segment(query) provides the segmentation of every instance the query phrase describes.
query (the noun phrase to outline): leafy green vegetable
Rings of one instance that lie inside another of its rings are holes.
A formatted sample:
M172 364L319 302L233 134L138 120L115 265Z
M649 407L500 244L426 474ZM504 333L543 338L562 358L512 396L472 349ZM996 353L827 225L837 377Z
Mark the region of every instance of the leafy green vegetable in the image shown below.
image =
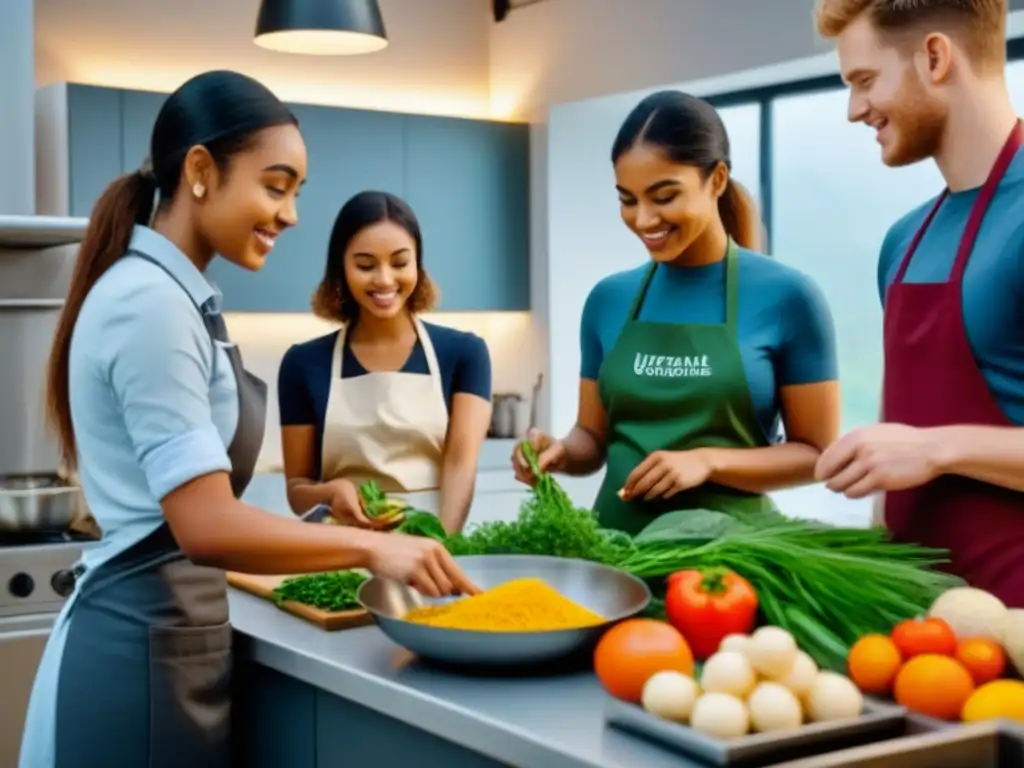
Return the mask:
M364 510L369 518L381 518L391 516L397 521L402 519L402 515L408 507L407 503L400 499L388 498L375 481L371 480L359 485L358 489Z
M394 531L405 534L432 538L443 543L447 538L447 533L440 521L435 515L424 511L407 509L404 514L404 520Z
M734 517L718 511L703 509L677 511L661 515L634 537L634 542L665 541L703 543L740 530L747 530L748 526Z
M364 575L351 571L338 571L295 576L284 580L274 591L274 597L278 603L289 601L297 602L327 611L342 611L355 609L359 607L356 597L357 590L366 579Z

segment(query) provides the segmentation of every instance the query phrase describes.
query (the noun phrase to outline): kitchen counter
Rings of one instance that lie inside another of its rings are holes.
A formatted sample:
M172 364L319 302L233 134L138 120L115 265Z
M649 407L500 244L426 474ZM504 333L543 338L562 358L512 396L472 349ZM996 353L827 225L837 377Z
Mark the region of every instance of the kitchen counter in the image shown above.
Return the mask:
M282 612L267 601L231 589L231 620L238 636L240 689L237 734L244 740L247 768L313 767L429 768L459 764L465 768L523 767L530 768L696 768L698 764L603 725L605 695L590 672L538 677L470 677L430 668L387 639L375 626L328 633Z

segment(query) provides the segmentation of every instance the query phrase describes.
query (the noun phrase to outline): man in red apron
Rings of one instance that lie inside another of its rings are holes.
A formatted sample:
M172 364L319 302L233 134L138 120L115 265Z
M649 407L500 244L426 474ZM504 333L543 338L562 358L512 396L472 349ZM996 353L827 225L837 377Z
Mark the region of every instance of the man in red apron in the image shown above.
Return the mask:
M884 522L897 539L949 549L951 570L1014 607L1024 607L1024 264L1024 153L1020 153L1023 132L1004 85L1006 0L904 3L893 0L819 0L818 31L836 38L843 76L850 86L849 119L874 127L885 164L899 166L934 158L948 186L938 197L905 216L890 229L882 248L878 273L884 309L884 377L881 424L847 434L820 457L816 475L832 489L854 499L885 492Z

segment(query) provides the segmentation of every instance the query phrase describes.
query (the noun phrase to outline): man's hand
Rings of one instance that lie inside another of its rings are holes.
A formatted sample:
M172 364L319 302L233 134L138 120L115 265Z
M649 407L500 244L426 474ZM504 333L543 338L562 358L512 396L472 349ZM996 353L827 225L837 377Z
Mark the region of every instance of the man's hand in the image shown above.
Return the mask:
M825 481L829 489L853 499L860 499L881 491L897 491L919 487L938 477L941 473L935 454L934 434L930 431L899 424L879 424L851 431L823 452L816 464L814 477L819 481Z
M648 501L658 498L667 498L686 490L701 485L707 481L712 470L707 454L699 449L687 451L656 451L645 458L631 473L619 493L620 498L626 501L640 499Z

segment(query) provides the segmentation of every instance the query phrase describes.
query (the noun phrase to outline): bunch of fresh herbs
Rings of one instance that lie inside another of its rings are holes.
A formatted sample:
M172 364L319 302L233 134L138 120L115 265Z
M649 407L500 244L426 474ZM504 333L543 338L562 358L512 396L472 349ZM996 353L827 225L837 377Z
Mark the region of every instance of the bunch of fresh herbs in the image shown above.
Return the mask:
M468 532L448 537L447 546L452 555L522 554L554 556L589 560L613 565L634 549L629 535L601 529L594 512L576 507L565 492L550 474L539 472L536 453L529 444L524 444L523 452L538 481L522 505L517 521L512 522L496 521L474 526Z

